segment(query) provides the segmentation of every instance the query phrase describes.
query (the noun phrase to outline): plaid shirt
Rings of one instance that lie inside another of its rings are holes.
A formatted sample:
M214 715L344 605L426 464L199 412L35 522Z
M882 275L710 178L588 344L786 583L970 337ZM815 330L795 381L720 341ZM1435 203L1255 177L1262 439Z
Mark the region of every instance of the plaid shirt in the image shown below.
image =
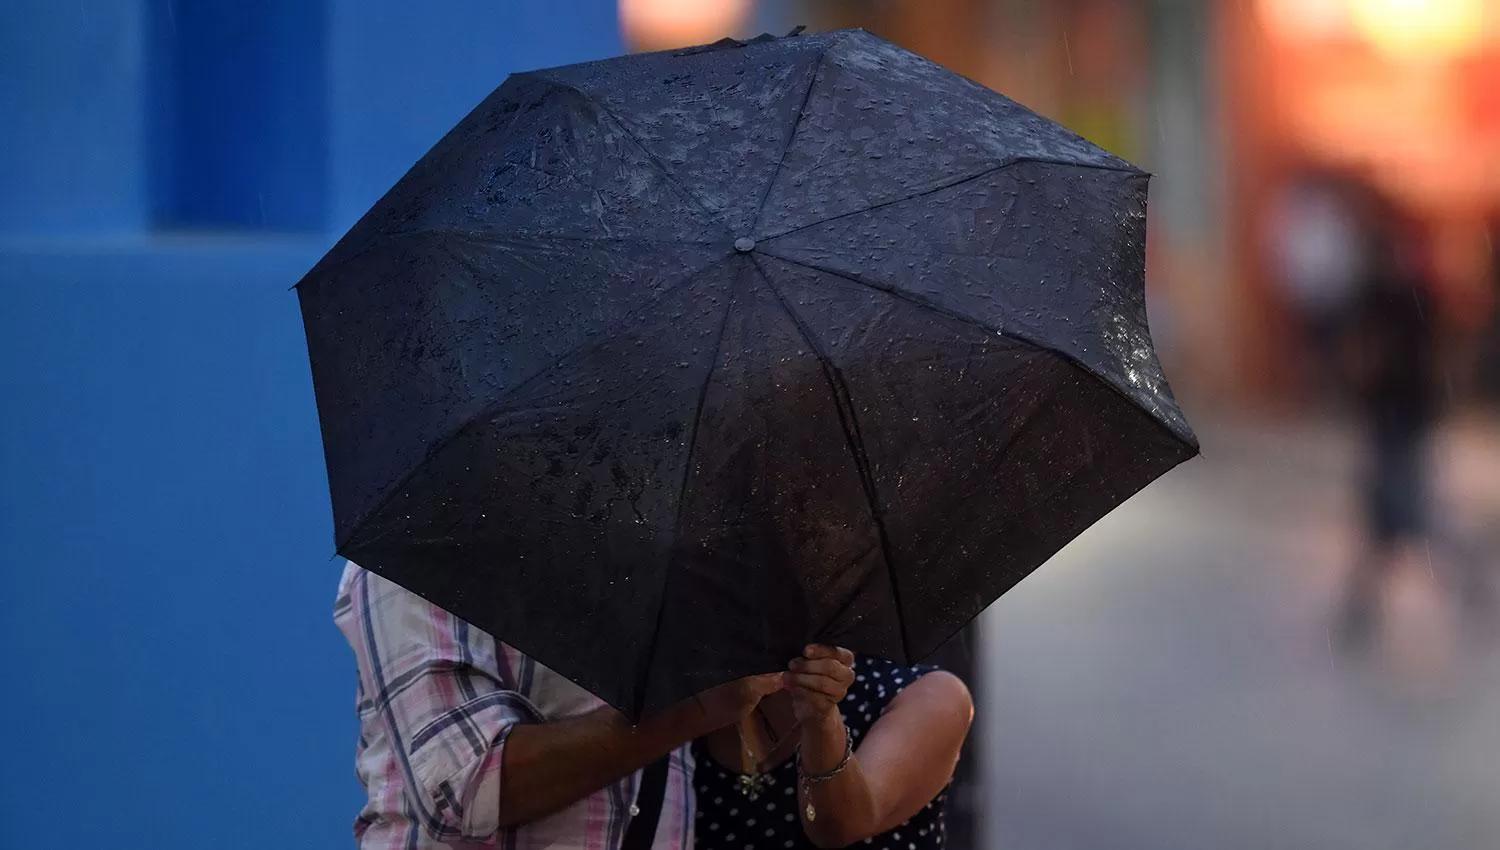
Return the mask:
M553 816L511 829L498 829L505 740L516 724L543 722L593 711L604 704L568 680L410 592L350 563L342 575L334 619L354 650L358 667L358 714L361 726L356 771L370 798L355 824L355 835L363 850L426 850L462 848L617 850L624 836L639 783L640 773L596 792ZM654 848L665 850L690 850L693 844L692 759L686 747L673 754Z

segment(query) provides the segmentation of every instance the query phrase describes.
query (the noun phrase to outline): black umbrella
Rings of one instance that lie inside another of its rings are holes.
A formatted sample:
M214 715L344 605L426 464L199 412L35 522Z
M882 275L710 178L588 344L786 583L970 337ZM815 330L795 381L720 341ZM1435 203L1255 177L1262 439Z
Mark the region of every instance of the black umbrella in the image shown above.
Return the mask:
M1146 174L995 93L864 32L852 31L628 57L513 76L439 142L299 284L326 449L339 552L498 636L635 717L737 676L780 669L811 640L905 661L925 656L1077 534L1197 448L1151 348L1143 298Z

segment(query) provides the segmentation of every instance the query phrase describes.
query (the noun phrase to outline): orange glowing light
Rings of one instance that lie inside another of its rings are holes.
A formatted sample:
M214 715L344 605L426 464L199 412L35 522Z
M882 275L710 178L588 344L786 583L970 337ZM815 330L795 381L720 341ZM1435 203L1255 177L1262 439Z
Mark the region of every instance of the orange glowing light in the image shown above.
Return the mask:
M619 0L619 17L623 35L632 48L646 50L660 50L706 43L737 34L748 23L752 9L752 0Z
M1484 39L1486 0L1348 0L1353 23L1362 36L1379 50L1393 57L1411 59L1444 59L1472 52Z
M1261 0L1260 9L1265 23L1274 35L1297 41L1317 41L1333 39L1344 35L1349 29L1349 18L1347 0Z
M1481 47L1486 40L1500 37L1500 0L1259 0L1259 11L1264 24L1272 35L1293 42L1326 42L1354 35L1388 56L1398 59L1447 59L1473 52Z

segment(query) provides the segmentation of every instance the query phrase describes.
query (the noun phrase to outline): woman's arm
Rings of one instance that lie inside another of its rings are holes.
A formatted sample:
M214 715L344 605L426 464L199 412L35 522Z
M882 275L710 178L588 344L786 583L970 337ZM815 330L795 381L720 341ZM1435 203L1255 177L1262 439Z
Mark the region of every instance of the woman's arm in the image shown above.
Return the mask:
M900 693L869 732L841 772L824 782L799 782L799 808L805 834L821 848L843 847L893 829L911 818L940 793L951 779L972 719L973 703L966 686L956 676L940 671L923 676ZM798 668L812 668L820 662L811 660L792 667L788 680L795 698L801 693L804 704L814 707L833 696L833 710L815 714L805 707L801 751L803 774L814 776L834 770L844 756L847 735L836 705L843 692L834 681L826 685Z

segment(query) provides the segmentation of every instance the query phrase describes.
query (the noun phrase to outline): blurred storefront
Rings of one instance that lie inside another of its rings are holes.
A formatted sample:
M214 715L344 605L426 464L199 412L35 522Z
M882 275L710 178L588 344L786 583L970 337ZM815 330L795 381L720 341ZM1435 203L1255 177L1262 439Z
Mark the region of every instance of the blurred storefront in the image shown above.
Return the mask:
M1448 341L1447 361L1450 391L1461 401L1474 397L1485 335L1492 334L1496 277L1484 226L1500 208L1500 2L1493 0L1263 0L1224 4L1220 28L1234 197L1231 238L1234 266L1240 270L1238 314L1246 332L1247 386L1260 397L1284 397L1283 388L1293 386L1305 353L1295 344L1286 299L1279 294L1262 248L1276 212L1276 197L1289 182L1309 169L1335 169L1383 189L1406 207L1421 227Z

